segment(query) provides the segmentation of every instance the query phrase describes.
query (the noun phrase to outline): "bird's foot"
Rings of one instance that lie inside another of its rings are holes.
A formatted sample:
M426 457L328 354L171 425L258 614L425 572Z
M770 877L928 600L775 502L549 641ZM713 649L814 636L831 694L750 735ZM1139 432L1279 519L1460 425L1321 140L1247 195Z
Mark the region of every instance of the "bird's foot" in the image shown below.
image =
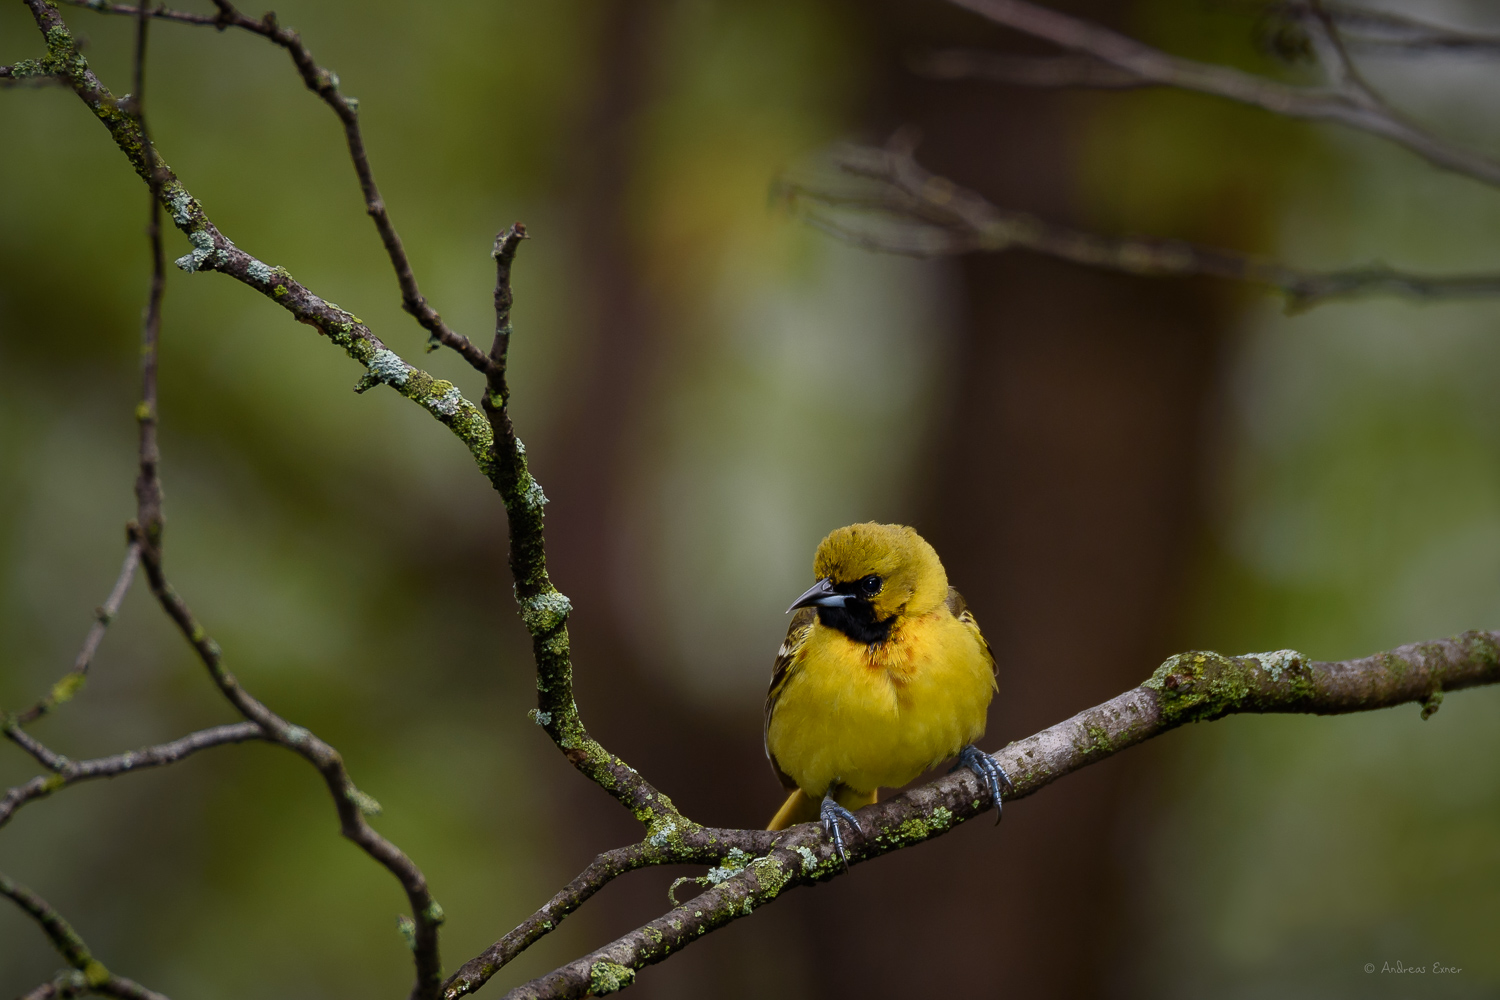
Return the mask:
M842 832L839 824L841 820L849 823L855 831L863 832L854 814L840 804L830 795L825 795L821 803L820 816L825 833L833 842L837 853L847 871L848 865Z
M1001 784L1014 791L1014 787L1009 777L992 756L984 753L971 744L964 747L958 755L958 763L953 770L966 767L973 771L990 793L997 813L997 825L1000 821L1002 805Z

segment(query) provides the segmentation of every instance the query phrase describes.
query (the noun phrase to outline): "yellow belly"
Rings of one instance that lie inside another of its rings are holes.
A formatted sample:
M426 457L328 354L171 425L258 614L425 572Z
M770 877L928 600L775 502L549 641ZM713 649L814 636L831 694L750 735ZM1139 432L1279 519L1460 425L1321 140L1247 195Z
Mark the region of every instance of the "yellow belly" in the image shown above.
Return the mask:
M984 735L987 708L995 688L991 659L976 635L943 609L899 626L885 643L872 647L857 643L838 631L817 624L801 649L775 704L767 731L767 744L779 767L807 794L818 799L836 782L862 793L902 785Z

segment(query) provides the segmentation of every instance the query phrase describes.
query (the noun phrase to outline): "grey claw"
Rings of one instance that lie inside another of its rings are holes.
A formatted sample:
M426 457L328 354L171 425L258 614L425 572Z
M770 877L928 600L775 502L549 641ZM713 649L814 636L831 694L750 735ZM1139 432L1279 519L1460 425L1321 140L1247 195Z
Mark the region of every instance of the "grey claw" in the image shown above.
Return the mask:
M963 748L958 755L958 765L954 768L967 767L979 777L981 783L989 791L997 813L997 826L1001 819L1002 807L1002 798L1001 783L1014 792L1014 786L1008 775L992 757L971 744Z
M835 801L830 794L824 796L820 810L820 817L826 835L832 840L838 855L846 870L849 868L846 856L842 831L839 824L840 820L846 821L862 835L862 828L852 812Z

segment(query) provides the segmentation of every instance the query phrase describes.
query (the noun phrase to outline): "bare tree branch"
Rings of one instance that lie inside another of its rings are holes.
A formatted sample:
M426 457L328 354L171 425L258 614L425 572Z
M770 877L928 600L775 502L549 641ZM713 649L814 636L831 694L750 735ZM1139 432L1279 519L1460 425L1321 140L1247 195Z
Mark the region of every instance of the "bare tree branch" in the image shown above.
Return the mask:
M1090 22L1022 0L950 0L990 20L1111 65L1149 83L1209 94L1255 106L1286 117L1335 122L1388 139L1439 167L1500 187L1500 162L1443 141L1404 119L1356 86L1311 87L1290 85L1235 69L1176 57ZM1327 68L1337 83L1342 81L1338 64Z
M48 903L32 891L0 872L0 894L9 898L34 919L64 959L82 975L86 991L130 1000L167 1000L167 998L124 977L116 976L94 957L85 943L68 922ZM45 984L30 995L42 997L72 995L58 985ZM52 992L44 991L52 986Z
M1500 35L1459 30L1401 15L1338 3L1324 3L1323 7L1337 26L1347 44L1374 55L1439 54L1469 54L1486 55L1500 53ZM1272 12L1299 22L1309 15L1309 4L1304 0L1275 5Z
M358 100L342 94L337 74L318 65L296 31L280 26L273 11L256 20L245 15L226 0L213 0L220 13L210 16L158 7L133 6L92 0L64 0L74 5L105 13L142 17L147 15L171 21L219 28L238 27L266 38L287 51L308 89L325 102L340 120L364 200L366 212L373 220L397 277L404 310L413 315L430 336L431 350L440 344L452 348L480 372L485 371L485 353L467 338L449 328L421 293L408 258L373 177L358 120Z
M149 21L143 8L138 12L134 68L134 86L129 108L141 136L149 191L147 232L151 253L152 270L147 303L142 324L141 367L142 398L136 409L139 434L139 469L136 482L138 541L148 559L159 559L163 525L162 494L159 475L160 453L157 435L158 415L158 366L161 305L165 290L165 260L160 223L161 170L145 119L146 83L145 63Z
M57 772L62 770L68 762L67 758L52 751L35 738L20 728L13 720L5 719L0 721L4 728L5 734L22 749L50 771ZM3 807L0 807L0 823L3 823Z
M55 74L43 71L38 60L23 60L13 65L0 65L0 89L23 88L37 89L48 86L61 85L66 86L66 81Z
M178 267L190 273L202 270L226 274L264 294L302 322L314 327L367 369L357 388L360 392L383 383L422 406L464 442L483 472L491 477L490 459L491 429L483 413L447 381L438 379L398 357L355 315L319 297L297 281L283 268L268 265L239 249L219 231L198 202L160 158L156 157L159 201L192 245L192 252L176 261ZM49 72L59 74L100 120L141 178L151 180L145 139L133 117L91 71L60 14L45 0L25 0L48 43L48 53L39 63Z
M411 1000L426 1000L434 995L442 977L438 948L438 930L444 919L443 911L431 894L422 871L397 847L374 830L364 817L380 812L379 804L355 786L338 751L305 728L287 722L247 692L223 663L220 647L207 634L164 575L159 560L149 551L143 553L143 562L153 594L199 656L219 690L248 719L256 725L267 739L289 748L309 761L322 775L332 797L340 822L340 832L393 874L405 891L412 910L416 979L410 994Z
M1023 798L1070 773L1191 721L1208 721L1239 713L1339 714L1420 702L1426 719L1447 691L1500 682L1500 632L1471 631L1450 639L1413 644L1357 660L1319 663L1293 650L1228 657L1213 652L1188 652L1168 658L1143 685L993 754L1015 783L1006 801ZM507 1000L598 996L630 986L639 970L660 961L708 933L748 914L794 887L837 877L845 871L817 823L808 823L781 832L771 850L699 896L604 947L507 993ZM851 866L944 834L992 806L974 772L961 768L933 782L857 812L861 828L847 854Z
M923 169L904 149L845 145L830 150L825 158L833 173L787 174L777 181L776 193L812 225L845 240L873 250L924 257L1019 248L1093 267L1144 275L1210 275L1265 285L1284 294L1289 312L1301 311L1330 300L1382 294L1429 300L1500 295L1500 274L1429 276L1400 271L1381 264L1335 271L1304 270L1252 255L1175 240L1146 237L1112 238L1050 223L1030 214L993 205L977 194Z
M77 970L70 969L60 974L52 980L39 985L19 998L19 1000L54 1000L54 998L69 998L84 995L89 989L87 981Z
M498 234L492 254L498 267L495 293L496 331L487 366L487 387L482 403L492 429L491 476L506 508L510 542L509 563L523 623L531 637L537 672L538 704L531 717L547 732L572 765L621 802L647 828L648 838L676 839L697 825L685 818L669 800L626 763L594 740L583 726L573 695L569 639L565 623L572 609L569 599L554 587L547 572L543 526L544 491L528 471L523 443L517 438L508 412L509 390L506 379L507 352L512 332L510 271L518 245L528 236L519 223Z
M21 806L78 782L101 778L109 778L175 763L198 751L217 746L269 738L255 722L240 722L205 729L169 742L102 758L74 761L35 743L38 748L51 759L52 763L44 762L54 774L36 777L25 783L11 788L0 800L0 827L4 826Z

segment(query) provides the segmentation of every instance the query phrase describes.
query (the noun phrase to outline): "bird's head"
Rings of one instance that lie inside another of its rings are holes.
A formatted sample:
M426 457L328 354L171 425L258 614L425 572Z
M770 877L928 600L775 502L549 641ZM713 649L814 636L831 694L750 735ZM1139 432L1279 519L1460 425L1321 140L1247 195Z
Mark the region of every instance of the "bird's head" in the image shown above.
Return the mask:
M934 610L947 598L947 577L935 550L909 526L865 523L838 528L821 541L814 558L814 574L819 581L788 608L817 607L824 623L844 628L845 619L854 626L883 624L886 633L896 616L918 616Z

